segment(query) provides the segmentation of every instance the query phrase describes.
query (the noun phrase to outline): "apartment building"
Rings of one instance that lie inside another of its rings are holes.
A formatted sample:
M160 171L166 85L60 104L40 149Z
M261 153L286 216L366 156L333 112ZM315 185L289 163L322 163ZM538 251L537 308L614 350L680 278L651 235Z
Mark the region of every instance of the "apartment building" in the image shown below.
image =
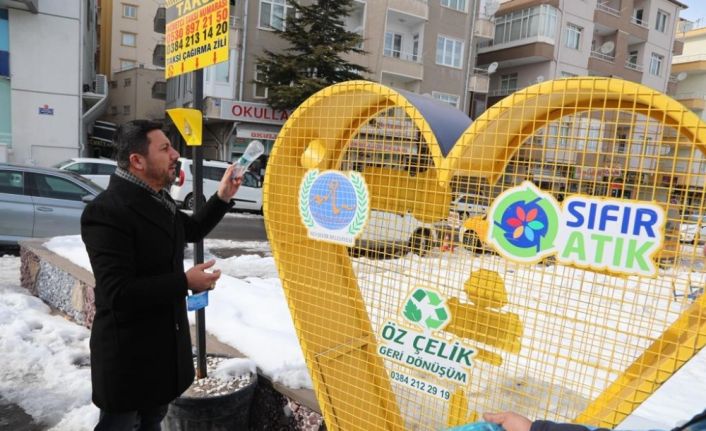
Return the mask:
M155 18L164 0L99 0L99 23L100 46L98 63L100 72L109 77L109 95L108 108L103 118L105 127L110 128L110 123L119 124L136 119L148 119L163 120L165 115L166 80L164 76L164 36L155 30ZM102 148L106 155L110 155L110 134L104 137L99 137L92 142L96 148Z
M351 54L346 59L366 67L370 72L365 78L393 87L431 96L468 113L473 97L488 89L488 75L483 71L476 71L473 51L476 40L492 40L494 28L490 22L494 0L391 0L387 1L357 0L351 13L345 21L346 28L363 35L365 55ZM265 50L276 51L284 49L287 45L272 29L283 29L286 23L283 18L294 11L285 0L252 0L231 3L230 61L207 68L204 72L204 114L207 119L204 134L205 153L207 157L231 159L241 154L247 144L254 139L262 140L268 154L280 129L290 113L274 111L266 105L267 89L252 83L258 73L256 60ZM191 100L191 76L187 75L168 80L167 107L187 106Z
M89 130L104 108L107 91L105 76L95 74L96 24L96 10L92 1L59 0L0 0L0 161L48 166L70 157L90 154L87 143Z
M695 22L682 21L677 31L677 37L683 39L683 54L674 56L672 64L672 74L677 77L677 82L670 94L681 103L700 117L702 121L706 121L706 22L700 20ZM706 166L703 155L692 159L693 147L689 145L682 145L677 148L677 158L678 162L675 171L675 184L687 205L698 209L702 204L706 184L703 179L706 172Z
M673 53L680 54L684 44L674 36L680 10L686 6L674 0L505 0L496 13L494 39L479 46L477 63L481 67L492 67L488 105L492 105L515 91L546 80L577 76L615 77L640 83L665 93L677 80L669 73ZM565 117L553 122L526 141L507 168L503 182L508 185L528 179L558 195L574 193L637 198L640 184L672 185L673 160L667 160L664 144L669 132L654 121L642 116L630 116L613 109L598 117L585 114Z

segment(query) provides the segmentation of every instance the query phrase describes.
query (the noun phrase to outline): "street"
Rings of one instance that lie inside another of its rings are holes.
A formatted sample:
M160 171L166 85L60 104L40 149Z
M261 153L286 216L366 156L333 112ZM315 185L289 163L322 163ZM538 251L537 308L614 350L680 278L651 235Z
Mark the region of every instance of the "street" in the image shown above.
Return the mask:
M211 239L225 239L241 241L266 241L267 237L265 229L263 216L247 213L228 213L207 237Z

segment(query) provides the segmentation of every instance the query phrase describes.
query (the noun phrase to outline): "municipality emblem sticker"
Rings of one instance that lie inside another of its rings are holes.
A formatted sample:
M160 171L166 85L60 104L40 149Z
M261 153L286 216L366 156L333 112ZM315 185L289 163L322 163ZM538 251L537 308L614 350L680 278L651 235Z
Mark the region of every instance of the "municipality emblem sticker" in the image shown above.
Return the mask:
M369 216L369 195L366 183L362 175L354 171L344 172L330 170L321 172L317 169L312 169L305 174L299 189L299 210L301 221L307 228L309 237L316 240L349 246L353 246L357 237L361 234L367 223Z

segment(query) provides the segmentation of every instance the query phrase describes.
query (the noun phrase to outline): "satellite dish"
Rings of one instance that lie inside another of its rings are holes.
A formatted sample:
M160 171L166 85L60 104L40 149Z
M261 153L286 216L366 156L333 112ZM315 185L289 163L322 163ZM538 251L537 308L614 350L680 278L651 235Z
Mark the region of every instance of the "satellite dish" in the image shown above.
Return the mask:
M487 71L487 72L489 75L494 73L497 69L498 68L498 64L497 62L493 62L488 66Z
M676 79L678 81L683 81L688 76L687 72L679 72L681 73L677 74Z
M608 42L603 43L599 49L599 51L603 54L608 54L612 53L615 47L615 46L614 42L610 41L606 41Z
M542 83L545 79L546 78L542 75L538 75L540 76L537 76L536 81L538 83Z

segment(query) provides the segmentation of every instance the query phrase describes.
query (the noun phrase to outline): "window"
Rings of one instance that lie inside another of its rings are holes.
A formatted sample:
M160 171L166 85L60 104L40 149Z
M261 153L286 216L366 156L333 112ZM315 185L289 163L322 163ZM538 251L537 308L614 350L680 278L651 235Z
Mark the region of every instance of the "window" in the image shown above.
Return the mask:
M542 5L535 7L512 12L496 17L496 29L493 44L497 45L527 38L541 36L555 39L557 20L557 9L549 5Z
M560 78L569 78L578 76L577 74L564 71L561 71L561 75Z
M65 179L49 175L39 174L31 174L34 179L37 196L47 198L68 200L77 201L81 201L82 197L88 194L88 192L76 184Z
M402 35L391 32L385 32L384 56L390 57L400 58L401 51Z
M502 75L500 81L500 90L501 94L509 94L517 90L518 74L516 73L512 73L510 74Z
M466 12L466 0L441 0L441 5L449 8L464 12Z
M3 193L20 195L24 194L24 177L22 172L8 171L0 171L0 193Z
M263 99L268 97L268 89L265 85L255 83L254 90L254 97L257 98L263 98ZM265 69L263 66L257 65L255 72L255 81L261 81L264 79Z
M644 13L643 9L635 9L633 13L633 21L639 25L643 25L643 13Z
M113 89L117 88L117 81L115 80L111 80L110 83L110 88L114 88Z
M566 47L574 49L580 49L581 35L583 29L580 27L570 23L567 24L566 39Z
M230 74L230 61L224 61L215 65L214 68L215 81L222 83L228 83Z
M243 186L255 188L259 188L262 186L261 185L256 177L256 176L249 172L246 172L243 177Z
M135 47L136 45L136 33L121 32L121 44L124 46Z
M413 35L412 56L412 61L416 61L418 60L419 48L419 40L420 36L418 33Z
M129 87L131 84L131 78L125 78L124 81L124 87Z
M459 102L459 96L457 95L445 93L440 92L432 91L432 97L436 99L447 103L454 107L458 108Z
M136 61L132 60L126 60L122 59L120 60L121 70L126 70L134 68L136 65Z
M294 14L294 9L291 5L287 4L286 0L260 0L260 11L259 26L266 29L273 28L281 31L285 29L286 22L286 18Z
M111 175L115 172L116 168L116 165L108 164L104 164L100 163L102 164L94 164L95 173L98 175Z
M123 108L123 115L130 115L130 114L131 108L130 110L130 105L124 105Z
M135 19L137 18L137 6L135 5L127 4L123 4L122 7L122 16L126 18L130 18Z
M111 111L111 115L116 115L118 114L118 110L117 106L111 106L110 113Z
M465 44L461 41L449 38L445 36L439 35L437 39L436 64L458 68L462 68L462 56L464 45Z
M662 11L664 10L659 10L658 9L655 29L661 32L666 32L667 26L667 22L669 17L669 13Z
M657 76L661 76L662 65L664 60L664 56L654 53L653 52L651 56L650 67L650 74Z

